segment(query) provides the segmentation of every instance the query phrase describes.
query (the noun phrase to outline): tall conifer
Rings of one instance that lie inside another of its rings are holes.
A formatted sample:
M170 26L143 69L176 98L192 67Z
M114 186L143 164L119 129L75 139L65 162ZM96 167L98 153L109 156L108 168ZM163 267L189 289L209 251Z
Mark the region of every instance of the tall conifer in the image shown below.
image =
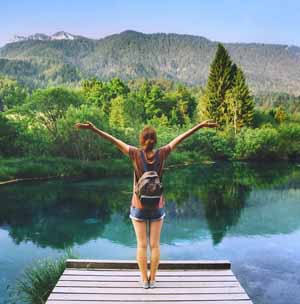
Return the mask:
M206 114L209 118L213 119L222 125L222 124L226 123L227 108L227 104L225 102L225 97L226 93L232 86L236 70L236 66L232 64L231 59L227 51L222 44L219 43L217 49L215 56L212 63L210 67L210 71L205 92L205 96L203 98L205 109Z
M235 133L243 126L251 126L253 118L254 112L254 103L253 99L250 95L250 92L243 72L241 68L237 68L235 78L231 89L227 91L225 100L227 111L227 123L232 125L234 127Z

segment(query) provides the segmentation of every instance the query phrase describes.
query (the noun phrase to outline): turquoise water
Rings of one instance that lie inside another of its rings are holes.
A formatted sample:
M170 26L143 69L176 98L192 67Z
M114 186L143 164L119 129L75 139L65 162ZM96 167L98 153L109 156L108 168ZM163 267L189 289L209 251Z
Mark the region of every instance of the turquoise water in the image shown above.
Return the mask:
M254 304L295 304L300 302L300 168L297 164L277 163L255 165L218 163L210 165L201 165L165 170L164 180L166 203L166 214L161 237L161 259L229 259L232 264L232 269L242 285L251 297ZM39 183L30 183L0 187L0 303L7 303L16 278L20 276L25 267L43 257L63 255L64 248L71 247L81 258L118 259L135 259L136 243L134 231L128 215L132 188L132 176L125 178L71 182L55 181Z

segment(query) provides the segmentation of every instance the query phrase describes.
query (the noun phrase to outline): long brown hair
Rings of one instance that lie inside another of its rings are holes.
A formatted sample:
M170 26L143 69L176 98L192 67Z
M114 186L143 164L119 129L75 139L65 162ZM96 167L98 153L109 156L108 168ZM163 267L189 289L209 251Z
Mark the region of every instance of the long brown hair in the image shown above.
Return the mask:
M143 148L144 146L146 150L150 150L154 148L154 147L157 142L157 138L156 131L153 127L149 126L145 126L141 132L139 138L140 144Z

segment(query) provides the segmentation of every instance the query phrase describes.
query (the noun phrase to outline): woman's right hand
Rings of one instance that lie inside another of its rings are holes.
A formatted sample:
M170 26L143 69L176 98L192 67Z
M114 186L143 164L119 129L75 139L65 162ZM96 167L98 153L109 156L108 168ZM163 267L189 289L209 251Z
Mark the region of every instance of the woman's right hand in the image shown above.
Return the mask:
M91 130L95 128L95 127L92 122L87 121L86 123L77 123L73 126L76 128L81 129L89 129Z

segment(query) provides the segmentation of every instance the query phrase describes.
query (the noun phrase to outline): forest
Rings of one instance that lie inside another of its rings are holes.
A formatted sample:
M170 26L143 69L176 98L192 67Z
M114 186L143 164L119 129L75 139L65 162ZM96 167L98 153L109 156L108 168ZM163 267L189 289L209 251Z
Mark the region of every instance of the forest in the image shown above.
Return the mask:
M78 86L51 86L44 88L33 88L6 76L0 76L0 180L19 178L61 176L77 176L94 177L116 175L130 172L130 165L127 159L117 148L95 134L74 128L74 123L90 121L97 127L132 145L139 146L138 137L140 131L146 124L156 128L158 136L157 147L164 145L178 135L205 119L212 119L219 123L218 129L202 129L180 144L168 160L168 165L176 165L206 161L226 160L235 161L270 161L277 160L294 161L300 159L300 96L295 96L284 93L264 93L252 95L241 67L235 64L223 45L219 44L210 68L207 82L204 86L196 85L189 85L167 79L143 78L125 81L119 78L114 78L104 81L96 78L82 79Z

